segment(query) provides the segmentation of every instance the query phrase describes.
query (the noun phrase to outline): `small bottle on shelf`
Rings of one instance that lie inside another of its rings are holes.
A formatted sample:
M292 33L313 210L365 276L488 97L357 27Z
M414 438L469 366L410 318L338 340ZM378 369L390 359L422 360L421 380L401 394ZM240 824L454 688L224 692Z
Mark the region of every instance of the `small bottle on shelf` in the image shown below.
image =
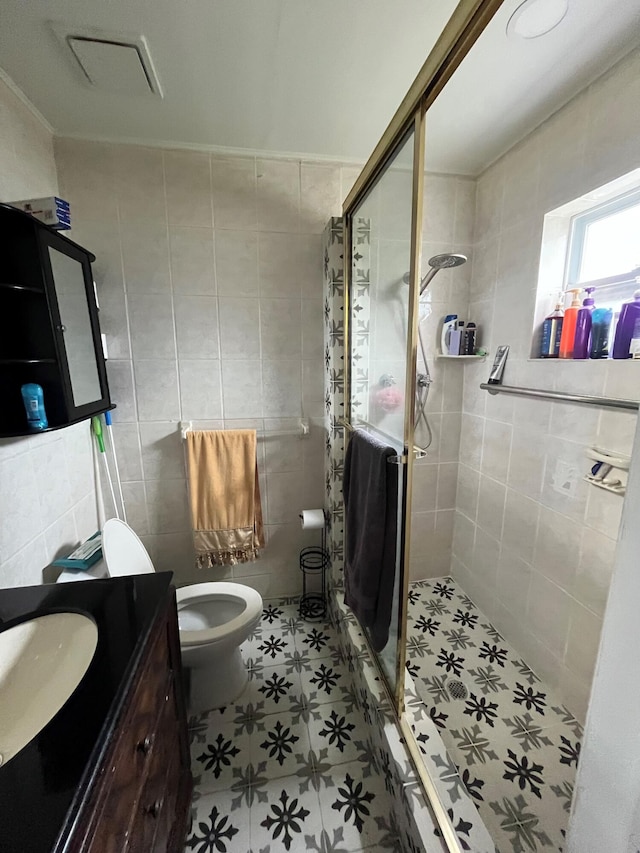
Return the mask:
M540 358L557 358L559 357L564 318L564 313L560 296L554 310L545 318L542 327L542 336L540 354Z

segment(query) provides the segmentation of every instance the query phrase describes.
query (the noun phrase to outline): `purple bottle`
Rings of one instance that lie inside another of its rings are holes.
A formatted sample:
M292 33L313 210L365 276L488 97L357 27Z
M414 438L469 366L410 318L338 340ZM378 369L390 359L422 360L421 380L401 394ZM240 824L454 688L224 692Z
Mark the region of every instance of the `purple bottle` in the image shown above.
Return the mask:
M623 304L616 328L612 356L615 359L626 359L631 358L630 347L636 321L640 318L640 290L635 291L633 301L629 302Z
M573 359L587 359L589 355L592 323L592 312L594 308L594 300L591 294L595 289L594 287L586 287L585 291L587 295L583 302L583 307L578 311L576 319L576 328L573 353Z

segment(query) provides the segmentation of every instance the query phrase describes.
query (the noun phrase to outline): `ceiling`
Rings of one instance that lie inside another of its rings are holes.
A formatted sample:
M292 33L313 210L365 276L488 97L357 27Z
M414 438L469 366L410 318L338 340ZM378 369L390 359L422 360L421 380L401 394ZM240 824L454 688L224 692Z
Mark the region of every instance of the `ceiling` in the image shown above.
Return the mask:
M0 0L0 64L52 125L57 134L107 139L197 145L363 162L370 154L455 6L455 0L247 0L37 0ZM507 0L429 113L427 167L435 171L476 174L637 43L640 30L640 5L634 0L570 0L569 12L558 28L540 39L512 41L505 36L506 21L521 0ZM145 36L165 96L116 94L91 87L75 65L53 29L94 28Z
M124 140L162 141L309 155L364 161L374 147L457 3L453 0L242 0L0 0L0 65L59 133ZM120 95L94 89L82 78L48 23L68 24L69 29L85 26L145 35L165 97Z

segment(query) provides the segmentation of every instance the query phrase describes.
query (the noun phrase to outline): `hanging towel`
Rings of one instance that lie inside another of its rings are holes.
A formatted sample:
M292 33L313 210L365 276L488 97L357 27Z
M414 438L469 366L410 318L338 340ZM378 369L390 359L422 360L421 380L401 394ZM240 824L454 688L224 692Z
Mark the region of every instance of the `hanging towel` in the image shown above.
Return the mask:
M392 600L396 568L398 489L398 466L387 461L398 452L363 431L357 429L351 437L347 448L343 486L345 505L345 602L351 608L361 625L368 630L374 651L381 651L387 644L393 604Z
M191 515L196 555L196 567L203 568L254 561L259 555L259 548L265 547L256 455L256 430L225 430L221 431L191 431L187 433L187 452Z

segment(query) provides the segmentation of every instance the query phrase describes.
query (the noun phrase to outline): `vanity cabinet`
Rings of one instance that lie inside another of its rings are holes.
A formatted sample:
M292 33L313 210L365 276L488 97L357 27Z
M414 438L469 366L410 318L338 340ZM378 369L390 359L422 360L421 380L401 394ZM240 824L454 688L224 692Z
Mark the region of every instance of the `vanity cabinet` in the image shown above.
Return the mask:
M185 705L181 681L181 665L175 599L175 595L171 589L164 614L157 619L109 740L104 757L94 777L87 803L65 848L65 853L177 853L183 849L188 823L192 786Z
M108 387L98 317L98 309L91 268L95 256L37 219L8 205L0 204L0 228L3 234L2 251L0 257L0 437L30 434L21 393L21 385L33 382L42 386L46 413L50 430L63 427L112 408Z

